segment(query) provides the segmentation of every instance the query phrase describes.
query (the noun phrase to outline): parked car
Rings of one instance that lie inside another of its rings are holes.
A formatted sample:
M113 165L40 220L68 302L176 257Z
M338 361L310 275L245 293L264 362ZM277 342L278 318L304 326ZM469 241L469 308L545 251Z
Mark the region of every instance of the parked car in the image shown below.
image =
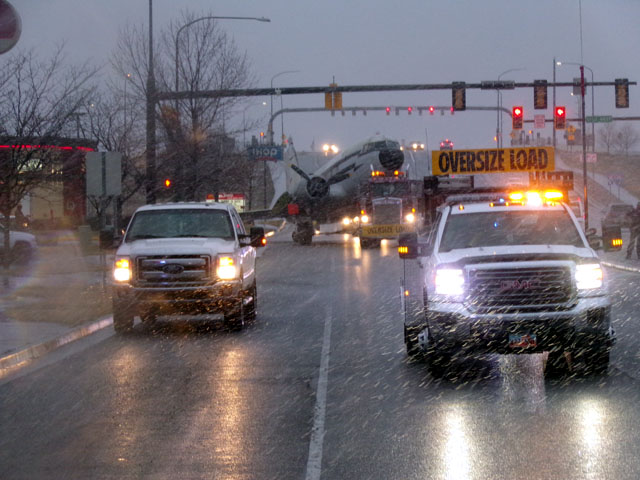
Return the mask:
M11 247L10 259L11 263L24 264L33 258L37 250L37 246L36 237L31 233L20 231L10 230L10 249ZM5 230L4 226L0 223L0 259L4 253L4 240Z
M602 222L602 226L611 226L618 225L624 228L630 228L630 218L628 214L635 208L631 205L625 204L613 204L610 205L607 213Z

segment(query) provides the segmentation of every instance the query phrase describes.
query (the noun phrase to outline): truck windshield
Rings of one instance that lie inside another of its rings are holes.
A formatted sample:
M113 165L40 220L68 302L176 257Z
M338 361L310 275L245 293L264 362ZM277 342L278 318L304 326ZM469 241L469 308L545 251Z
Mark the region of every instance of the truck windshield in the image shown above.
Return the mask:
M191 209L167 209L165 210L151 210L138 212L133 218L125 238L125 242L130 242L141 239L162 238L193 237L212 237L226 239L235 239L229 214L225 210Z
M403 196L410 194L410 185L407 183L401 183L372 183L372 196L375 197Z
M516 210L508 211L501 211L450 215L447 220L439 251L446 252L456 249L497 246L530 245L568 245L584 247L584 244L570 216L564 211L521 211Z

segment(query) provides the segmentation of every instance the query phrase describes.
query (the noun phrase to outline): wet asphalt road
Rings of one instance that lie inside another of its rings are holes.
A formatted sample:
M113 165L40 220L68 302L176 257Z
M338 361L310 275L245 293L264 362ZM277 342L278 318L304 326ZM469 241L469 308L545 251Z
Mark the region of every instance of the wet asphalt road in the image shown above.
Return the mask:
M640 369L637 274L608 270L616 303L614 309L618 339L608 377L544 381L542 355L482 357L459 363L453 375L444 380L433 380L422 364L406 361L398 297L401 264L391 246L367 252L337 235L304 248L276 238L259 260L259 320L238 334L209 323L163 322L151 331L139 325L131 336L102 335L89 346L79 344L0 383L0 479L176 478L255 479L515 479L634 479L640 477Z

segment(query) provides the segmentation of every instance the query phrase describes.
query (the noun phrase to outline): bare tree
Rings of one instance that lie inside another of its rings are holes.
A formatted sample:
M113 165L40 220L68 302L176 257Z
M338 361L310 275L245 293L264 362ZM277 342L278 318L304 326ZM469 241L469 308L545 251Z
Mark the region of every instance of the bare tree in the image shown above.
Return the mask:
M78 67L67 66L64 61L62 44L48 60L40 60L33 51L20 51L3 58L0 76L0 84L3 94L0 98L0 116L3 120L2 133L6 144L11 145L0 156L0 210L7 226L12 211L28 193L47 184L62 175L57 151L43 146L53 145L80 111L84 109L94 90L91 82L98 70L85 63ZM4 267L8 268L10 261L10 242L9 229L4 230Z
M238 173L231 170L235 164L230 155L235 150L229 138L238 132L228 129L227 121L234 107L243 100L236 98L207 99L193 97L188 99L163 103L156 111L160 129L158 143L161 150L158 157L157 170L160 176L174 178L175 199L192 200L198 198L206 191L220 192L221 183ZM253 80L249 70L249 64L245 54L240 54L233 40L211 19L198 21L181 30L183 26L202 17L186 12L160 36L160 44L154 47L155 76L159 90L170 91L175 89L176 35L181 31L177 39L179 50L178 64L179 90L195 92L206 90L245 88L251 86ZM144 98L148 66L147 49L148 40L144 28L128 27L122 30L117 48L112 57L112 63L121 77L131 72L135 92Z
M599 129L600 139L600 143L605 146L608 154L611 152L611 148L615 146L616 142L617 133L618 133L614 123L605 123L605 125Z
M638 132L629 124L626 124L622 127L621 127L616 136L616 141L620 152L628 155L631 149L637 144L640 139Z

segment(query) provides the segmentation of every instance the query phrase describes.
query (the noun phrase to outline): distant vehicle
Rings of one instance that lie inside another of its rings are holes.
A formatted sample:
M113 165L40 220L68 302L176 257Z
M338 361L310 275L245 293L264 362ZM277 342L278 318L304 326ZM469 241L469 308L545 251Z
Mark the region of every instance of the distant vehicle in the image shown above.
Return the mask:
M449 139L445 139L445 140L440 142L440 150L453 150L453 146L454 146L453 142Z
M231 204L191 202L149 205L138 208L131 219L122 243L116 252L113 273L114 282L113 297L113 324L116 332L126 332L133 327L135 316L139 316L146 323L153 323L158 315L190 313L222 315L227 326L234 330L242 329L246 320L253 320L256 315L257 296L256 273L256 248L265 245L264 228L253 227L248 235L235 208Z
M630 228L630 219L628 215L634 208L632 205L624 204L611 204L607 213L602 222L602 225L608 226L620 226L626 228Z
M361 248L379 247L381 239L388 239L397 238L399 234L418 231L422 226L422 189L423 181L409 179L404 172L397 171L390 176L381 171L374 171L369 181L361 186L359 197L360 212L358 228L356 232L359 237Z
M403 147L400 148L404 150L404 149L416 151L421 151L425 150L425 144L421 142L413 141L415 142L411 142Z

